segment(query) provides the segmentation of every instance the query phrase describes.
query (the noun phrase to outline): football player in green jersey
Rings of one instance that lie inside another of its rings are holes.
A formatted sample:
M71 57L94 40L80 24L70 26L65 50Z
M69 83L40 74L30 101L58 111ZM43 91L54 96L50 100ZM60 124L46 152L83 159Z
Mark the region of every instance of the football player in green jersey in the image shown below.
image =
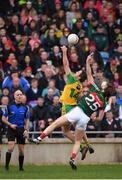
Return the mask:
M77 169L77 167L75 163L75 159L80 149L80 143L84 136L87 124L89 121L92 114L97 111L100 110L99 116L99 120L101 120L102 119L104 114L104 110L106 106L106 103L104 95L97 86L94 82L94 81L91 70L91 65L93 61L93 59L90 54L87 58L86 65L87 78L88 80L89 86L89 90L86 95L83 95L78 101L78 103L76 107L75 107L70 111L56 120L49 126L45 129L37 139L39 142L52 132L55 128L60 127L66 124L66 125L71 123L71 124L75 125L75 142L73 148L72 154L69 162L72 168L73 169Z
M66 46L62 46L61 48L63 55L63 62L64 70L67 76L67 82L65 86L61 96L60 97L60 101L62 104L62 115L66 114L67 113L73 108L77 105L77 101L80 95L83 91L83 81L86 80L86 73L81 70L75 73L72 72L70 68L68 59L67 54L68 49L67 48ZM80 151L82 155L81 159L84 160L86 156L87 151L89 151L90 155L92 153L94 153L94 151L93 147L89 144L88 139L86 134L85 132L85 136L83 138L84 144L81 143L80 150ZM64 125L62 128L64 135L68 138L74 143L75 139L74 132L73 134L70 130L70 126Z

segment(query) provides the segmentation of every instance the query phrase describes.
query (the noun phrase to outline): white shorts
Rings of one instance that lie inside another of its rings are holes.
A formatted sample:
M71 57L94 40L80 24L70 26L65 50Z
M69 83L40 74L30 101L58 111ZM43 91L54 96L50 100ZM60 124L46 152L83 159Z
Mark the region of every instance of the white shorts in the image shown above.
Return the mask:
M87 124L90 119L83 111L82 109L77 106L75 107L70 111L66 114L64 115L67 119L68 121L74 125L75 125L75 128L83 130L86 130Z

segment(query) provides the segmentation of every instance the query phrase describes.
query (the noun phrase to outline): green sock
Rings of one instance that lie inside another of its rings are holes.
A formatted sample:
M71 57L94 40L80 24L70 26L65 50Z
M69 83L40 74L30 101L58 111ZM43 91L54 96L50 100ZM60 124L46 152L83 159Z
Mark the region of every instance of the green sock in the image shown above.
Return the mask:
M83 148L83 144L81 142L80 147L81 150Z

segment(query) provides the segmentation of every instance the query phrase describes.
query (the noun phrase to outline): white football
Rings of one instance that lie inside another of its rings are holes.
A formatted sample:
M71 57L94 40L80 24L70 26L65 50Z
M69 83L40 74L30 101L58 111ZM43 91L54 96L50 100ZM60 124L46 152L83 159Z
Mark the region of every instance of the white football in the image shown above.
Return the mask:
M79 37L75 34L69 34L68 39L67 37L68 41L68 44L71 45L76 45L78 43L79 39Z

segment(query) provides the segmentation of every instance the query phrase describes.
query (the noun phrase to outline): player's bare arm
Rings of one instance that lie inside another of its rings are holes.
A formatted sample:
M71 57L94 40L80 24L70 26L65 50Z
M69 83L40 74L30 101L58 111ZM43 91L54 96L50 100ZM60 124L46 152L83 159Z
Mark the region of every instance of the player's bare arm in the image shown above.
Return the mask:
M105 109L104 110L100 110L99 113L99 114L100 115L96 116L92 114L91 119L94 121L101 121L103 118L105 113L111 110L112 101L114 97L113 95L112 97L110 97L107 104Z
M65 73L68 74L71 72L69 65L69 63L67 55L67 50L68 50L66 46L62 46L61 48L63 55L63 65Z
M26 122L25 125L25 129L28 130L29 130L30 122L30 121L31 120L27 119L24 121Z
M88 83L94 83L94 80L92 74L91 65L93 62L93 54L91 54L87 57L86 64L86 71Z
M26 123L24 129L25 129L23 133L23 135L26 139L28 136L29 126L30 122L29 119L26 119L25 121Z

